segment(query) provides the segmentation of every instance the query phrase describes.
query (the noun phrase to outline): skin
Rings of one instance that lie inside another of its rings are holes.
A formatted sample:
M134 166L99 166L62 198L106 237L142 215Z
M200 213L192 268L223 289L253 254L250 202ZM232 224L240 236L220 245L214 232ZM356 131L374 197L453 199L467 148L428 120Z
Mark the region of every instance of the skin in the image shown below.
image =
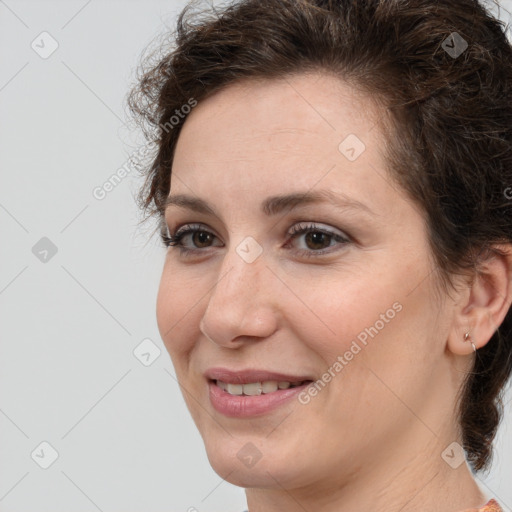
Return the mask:
M158 328L170 355L188 407L202 437L213 469L229 482L245 488L250 512L297 511L424 511L453 512L483 505L486 500L464 462L454 470L440 455L453 442L462 443L454 411L459 389L474 356L470 343L463 340L469 325L477 349L485 344L502 321L512 301L510 288L511 256L492 258L471 287L461 278L457 291L447 296L436 287L437 272L428 246L425 215L390 178L383 159L384 139L379 120L386 112L351 86L333 77L313 72L270 81L249 80L232 84L199 103L187 118L178 141L172 169L171 194L189 194L209 201L219 217L172 205L166 209L165 221L171 234L187 223L197 223L212 236L208 239L186 236L182 243L198 253L186 256L176 247L168 248L157 301ZM366 328L370 327L397 302L402 309L366 344L306 406L294 399L273 412L248 419L230 418L218 413L210 404L204 371L209 367L256 368L320 377ZM314 203L270 218L260 212L260 203L269 196L325 189L361 202L374 212ZM350 238L341 245L333 236L311 242L306 233L291 239L289 229L305 222ZM348 134L355 134L367 147L355 161L348 160L338 147ZM236 251L237 246L250 235L263 249L258 258L249 264ZM249 442L261 452L261 460L247 468L236 455ZM299 250L313 253L323 248L330 252L307 258Z

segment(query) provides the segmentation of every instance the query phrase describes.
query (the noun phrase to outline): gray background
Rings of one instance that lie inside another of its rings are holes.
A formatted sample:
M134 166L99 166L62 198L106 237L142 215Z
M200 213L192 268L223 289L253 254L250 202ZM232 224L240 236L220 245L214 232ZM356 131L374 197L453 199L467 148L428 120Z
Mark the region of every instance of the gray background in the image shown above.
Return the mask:
M142 51L153 38L172 24L184 1L44 1L0 0L0 167L2 178L0 193L0 224L2 232L0 259L0 512L178 511L242 511L245 505L244 491L222 480L209 466L203 444L185 406L156 326L155 305L158 282L165 252L155 236L151 238L151 226L138 227L139 216L133 197L142 182L134 170L100 201L92 194L140 148L142 139L128 125L124 101ZM512 511L512 413L509 392L505 423L500 428L492 472L479 480L485 492L500 499L507 512ZM40 443L48 442L59 455L53 463L51 448ZM137 353L147 354L136 359L134 349L147 339ZM45 55L57 41L59 47L50 55ZM501 4L510 12L512 1ZM503 20L510 16L502 9Z

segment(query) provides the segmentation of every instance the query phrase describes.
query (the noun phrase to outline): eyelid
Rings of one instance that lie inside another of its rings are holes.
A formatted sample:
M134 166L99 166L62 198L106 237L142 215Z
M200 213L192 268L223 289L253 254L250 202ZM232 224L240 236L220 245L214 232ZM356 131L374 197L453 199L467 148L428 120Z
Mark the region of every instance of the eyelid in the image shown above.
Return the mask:
M288 235L292 236L303 231L315 231L326 232L326 233L334 236L336 235L345 238L349 239L350 238L347 233L337 228L328 225L323 223L311 221L295 221L292 227L287 233Z
M183 232L185 232L193 230L202 230L210 232L216 236L217 236L213 230L204 224L202 223L194 222L192 223L187 223L180 226L176 228L174 235L174 236L178 236Z
M292 228L291 228L285 233L290 236L307 226L312 230L316 229L323 230L334 233L346 238L351 238L346 231L336 228L325 223L308 220L302 220L298 219L291 219ZM181 232L193 229L201 230L202 229L211 233L218 237L217 233L205 223L201 222L187 222L180 224L174 229L174 236L178 236ZM171 230L167 222L163 221L160 230L161 234L164 235L170 236Z

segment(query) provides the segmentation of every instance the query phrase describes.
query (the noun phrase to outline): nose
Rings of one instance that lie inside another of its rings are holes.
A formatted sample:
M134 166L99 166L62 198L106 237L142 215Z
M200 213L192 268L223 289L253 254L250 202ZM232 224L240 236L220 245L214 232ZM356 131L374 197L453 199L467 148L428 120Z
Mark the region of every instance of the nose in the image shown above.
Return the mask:
M274 333L278 325L278 319L275 289L279 280L266 265L266 261L262 253L255 261L247 262L236 252L236 246L226 252L217 280L211 291L205 312L200 322L200 330L209 339L217 345L232 348L237 348L242 344L267 338Z

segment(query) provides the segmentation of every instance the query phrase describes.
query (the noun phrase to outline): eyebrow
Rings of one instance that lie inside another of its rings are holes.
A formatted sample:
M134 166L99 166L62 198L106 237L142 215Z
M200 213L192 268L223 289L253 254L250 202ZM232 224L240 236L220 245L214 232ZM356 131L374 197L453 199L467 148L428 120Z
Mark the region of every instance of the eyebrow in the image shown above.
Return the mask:
M296 192L291 194L272 196L265 199L261 205L261 212L267 216L274 216L280 213L290 211L298 207L313 204L329 203L334 205L343 209L354 209L363 211L372 215L376 215L368 206L344 194L336 193L329 190L319 190L315 191ZM185 194L171 194L166 200L163 207L165 212L168 206L174 205L181 208L185 208L200 213L220 217L213 206L206 201L198 197Z

